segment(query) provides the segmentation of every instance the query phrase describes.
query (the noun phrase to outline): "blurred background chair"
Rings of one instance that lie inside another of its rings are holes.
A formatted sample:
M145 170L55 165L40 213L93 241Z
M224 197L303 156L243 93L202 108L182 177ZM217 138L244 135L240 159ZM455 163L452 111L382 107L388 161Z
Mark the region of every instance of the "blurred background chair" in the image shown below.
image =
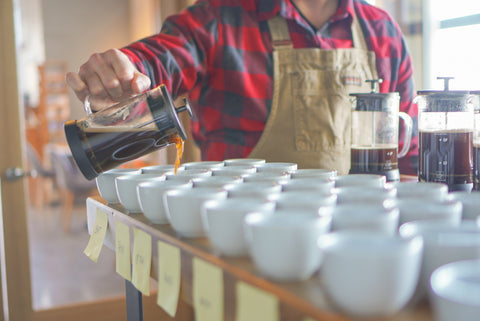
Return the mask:
M70 231L70 227L73 209L76 200L85 202L86 197L94 195L97 192L95 180L88 181L80 171L71 154L62 148L63 149L53 149L50 154L51 161L55 174L56 183L60 194L61 206L61 217L63 230L67 233Z

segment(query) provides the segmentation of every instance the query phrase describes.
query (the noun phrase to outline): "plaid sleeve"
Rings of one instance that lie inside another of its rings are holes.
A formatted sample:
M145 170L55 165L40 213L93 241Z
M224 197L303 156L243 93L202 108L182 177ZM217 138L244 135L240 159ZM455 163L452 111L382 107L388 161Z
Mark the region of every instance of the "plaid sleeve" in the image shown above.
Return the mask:
M218 38L216 25L217 20L208 2L199 2L184 10L180 14L174 15L166 19L159 34L145 38L126 47L121 49L136 66L138 70L147 75L152 81L152 87L162 84L166 85L173 97L184 94L192 89L206 74L209 55L212 51Z

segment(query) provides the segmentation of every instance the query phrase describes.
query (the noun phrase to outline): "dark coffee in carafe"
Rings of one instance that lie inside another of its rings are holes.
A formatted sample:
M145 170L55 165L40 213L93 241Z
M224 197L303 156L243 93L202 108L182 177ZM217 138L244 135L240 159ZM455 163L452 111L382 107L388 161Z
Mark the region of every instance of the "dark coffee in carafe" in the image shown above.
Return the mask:
M351 166L350 173L354 174L356 173L379 174L386 175L390 172L398 171L398 167L397 146L388 146L377 146L373 147L369 146L365 147L357 146L352 146L351 151Z
M108 129L102 131L97 129L91 130L85 128L77 130L78 140L83 152L91 161L92 165L98 173L114 168L124 163L135 159L150 153L174 143L178 140L179 135L172 130L162 132L155 127L151 128L132 129L128 130L119 128L118 130Z
M450 191L459 190L471 191L473 184L473 132L469 131L455 130L449 131L435 131L431 132L419 131L419 181L424 182L439 182L447 184Z

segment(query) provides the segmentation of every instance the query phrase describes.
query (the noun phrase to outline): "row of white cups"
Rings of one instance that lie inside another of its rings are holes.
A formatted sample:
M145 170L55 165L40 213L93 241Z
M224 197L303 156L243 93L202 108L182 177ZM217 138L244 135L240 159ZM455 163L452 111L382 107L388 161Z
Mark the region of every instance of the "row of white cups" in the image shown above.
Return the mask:
M171 165L145 167L140 169L115 169L100 175L96 181L101 196L110 204L120 203L129 213L143 213L153 224L169 224L182 237L208 237L217 254L233 257L249 256L260 274L275 281L303 281L315 275L319 277L333 305L341 311L355 317L371 317L393 315L407 305L414 305L427 298L431 301L436 320L472 320L480 314L480 192L448 192L447 186L442 184L409 182L387 183L384 176L360 174L337 176L335 171L316 169L298 169L294 163L267 162L259 159L232 159L220 162L195 162L183 164L175 175Z

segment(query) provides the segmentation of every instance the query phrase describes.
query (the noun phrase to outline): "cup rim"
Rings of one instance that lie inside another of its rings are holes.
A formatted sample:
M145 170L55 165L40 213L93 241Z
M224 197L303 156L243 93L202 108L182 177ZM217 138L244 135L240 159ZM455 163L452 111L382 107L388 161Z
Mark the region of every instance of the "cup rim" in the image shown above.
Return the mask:
M353 259L360 256L362 257L369 256L378 257L379 253L384 257L398 257L398 255L405 255L411 253L417 253L423 250L423 239L419 236L405 238L379 233L372 233L367 231L341 230L331 232L320 236L317 240L317 246L325 253L334 253L341 256L349 256ZM372 244L379 245L381 246L372 246Z
M457 304L468 306L480 307L478 301L478 295L471 295L471 292L480 293L480 281L473 284L470 282L462 282L462 290L456 290L452 292L449 292L447 286L452 282L458 281L459 277L473 278L480 279L480 259L472 259L470 260L464 260L451 262L436 268L432 273L429 281L431 289L433 295ZM472 290L476 283L477 287L477 290ZM470 289L470 291L465 291L466 289Z
M319 227L325 227L331 225L332 217L327 215L323 216L306 213L297 211L297 215L292 215L286 212L286 210L281 213L277 212L268 213L260 212L253 212L246 215L244 219L244 224L250 228L257 229L257 228L261 229L266 228L270 230L278 230L282 231L287 230L293 230L297 229L306 230L315 229Z

